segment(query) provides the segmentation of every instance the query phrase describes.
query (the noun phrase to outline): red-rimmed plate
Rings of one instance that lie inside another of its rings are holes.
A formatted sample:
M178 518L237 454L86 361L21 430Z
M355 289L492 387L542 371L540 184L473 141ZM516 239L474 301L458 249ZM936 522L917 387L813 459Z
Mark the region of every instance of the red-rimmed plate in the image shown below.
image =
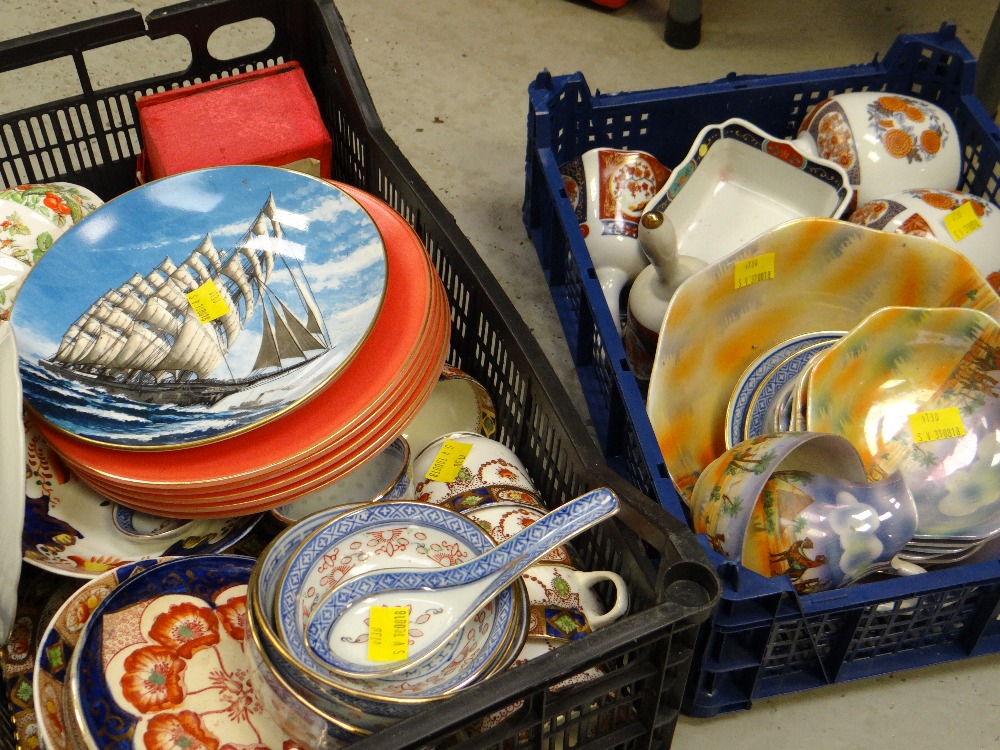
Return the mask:
M426 399L425 390L434 388L435 368L440 368L447 351L449 328L448 305L442 293L428 316L435 334L422 345L419 359L408 370L402 386L382 401L380 409L350 434L284 471L236 484L214 485L209 488L178 486L135 487L123 482L117 482L95 473L87 466L74 460L66 461L86 482L108 496L134 506L144 502L156 503L182 499L188 505L200 502L218 503L227 500L238 500L265 492L274 492L298 483L302 478L313 476L320 470L329 470L364 446L385 440L391 431L402 429L415 411ZM400 427L400 414L408 415Z
M183 517L222 517L261 511L292 500L337 480L376 454L396 438L424 403L433 389L435 372L439 371L446 355L448 342L444 337L423 366L421 375L414 378L415 390L394 404L370 432L352 444L338 447L334 452L273 481L266 481L231 492L193 496L182 493L150 495L106 484L101 479L90 476L81 477L96 490L110 498L154 514ZM86 472L84 468L73 468L77 473Z
M251 483L284 473L327 449L341 431L364 425L365 419L380 404L389 387L407 373L418 353L414 342L426 341L429 311L441 284L418 237L404 220L380 200L357 189L341 186L373 215L386 244L389 269L385 302L366 342L338 378L317 394L305 407L283 415L258 428L211 444L168 451L135 452L88 443L39 425L55 449L71 463L112 484L133 487L170 487L181 494L240 481Z

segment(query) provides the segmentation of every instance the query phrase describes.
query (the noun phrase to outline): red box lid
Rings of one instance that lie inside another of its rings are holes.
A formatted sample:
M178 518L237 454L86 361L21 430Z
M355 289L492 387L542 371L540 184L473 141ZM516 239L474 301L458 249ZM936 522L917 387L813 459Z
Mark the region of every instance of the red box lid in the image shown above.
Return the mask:
M144 150L140 157L140 178L147 180L200 168L237 164L259 164L273 166L286 166L302 160L313 159L319 162L318 176L329 178L332 153L332 142L300 65L293 62L142 97L136 103Z

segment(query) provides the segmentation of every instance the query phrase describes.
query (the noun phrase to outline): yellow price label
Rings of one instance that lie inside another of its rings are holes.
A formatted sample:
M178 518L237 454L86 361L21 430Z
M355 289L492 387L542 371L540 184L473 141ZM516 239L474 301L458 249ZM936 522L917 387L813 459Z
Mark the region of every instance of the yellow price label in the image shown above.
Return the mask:
M206 323L230 313L230 308L223 298L219 289L213 281L209 280L194 290L186 293L188 301L201 323Z
M425 474L425 478L434 481L451 482L455 480L473 446L474 445L450 440L445 440L437 455Z
M965 431L960 412L956 406L942 409L913 413L908 417L914 442L918 443L965 436Z
M372 606L370 610L368 652L368 658L372 661L388 662L406 659L408 655L408 623L409 607Z
M982 224L976 212L972 201L968 200L944 217L945 226L954 241L959 241L980 228Z
M739 289L763 281L775 279L775 254L771 252L762 254L745 260L736 262L734 268L734 278L735 288Z

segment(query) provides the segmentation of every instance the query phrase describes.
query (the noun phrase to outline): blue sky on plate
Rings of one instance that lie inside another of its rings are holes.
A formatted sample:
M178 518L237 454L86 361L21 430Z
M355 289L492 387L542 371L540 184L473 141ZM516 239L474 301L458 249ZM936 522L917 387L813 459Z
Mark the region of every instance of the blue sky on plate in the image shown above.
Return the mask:
M271 192L278 210L285 214L284 229L294 255L302 252L301 265L335 342L353 343L368 330L381 304L386 276L384 245L372 220L359 204L328 182L287 170L248 166L201 170L158 180L113 199L60 238L38 264L19 292L12 313L20 355L31 360L51 355L65 332L98 297L128 280L135 272L145 275L167 257L179 265L208 233L224 258L255 219ZM230 368L253 358L259 337L259 312L231 351ZM268 286L295 307L295 294L279 259Z

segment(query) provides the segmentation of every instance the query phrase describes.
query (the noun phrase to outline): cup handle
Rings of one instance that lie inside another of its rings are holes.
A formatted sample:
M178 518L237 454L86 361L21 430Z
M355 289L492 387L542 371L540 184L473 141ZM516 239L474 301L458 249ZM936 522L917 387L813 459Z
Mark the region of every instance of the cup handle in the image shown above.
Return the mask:
M596 630L615 621L625 614L629 607L629 595L627 585L622 577L613 571L601 570L599 571L577 571L577 575L580 585L585 588L589 589L601 582L608 581L614 585L616 590L616 596L614 604L606 613L600 614L586 612L588 621L592 630Z

